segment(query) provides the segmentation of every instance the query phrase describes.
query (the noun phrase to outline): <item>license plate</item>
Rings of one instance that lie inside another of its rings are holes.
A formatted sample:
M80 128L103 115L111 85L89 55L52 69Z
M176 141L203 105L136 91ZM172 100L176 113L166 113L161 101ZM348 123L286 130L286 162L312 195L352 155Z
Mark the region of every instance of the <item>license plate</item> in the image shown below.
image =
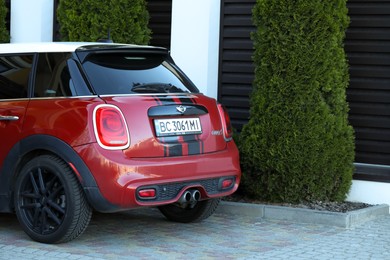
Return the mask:
M202 132L201 124L199 118L179 118L177 119L155 119L154 122L157 137L158 136L169 136L180 135L201 134Z

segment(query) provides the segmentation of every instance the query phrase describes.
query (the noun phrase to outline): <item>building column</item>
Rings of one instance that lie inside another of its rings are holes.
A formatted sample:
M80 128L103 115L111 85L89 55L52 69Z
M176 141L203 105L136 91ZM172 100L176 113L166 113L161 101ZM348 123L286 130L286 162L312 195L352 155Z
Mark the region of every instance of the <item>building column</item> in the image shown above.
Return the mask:
M219 41L221 0L172 0L172 18L171 41L171 55L180 68L186 73L199 89L204 94L212 97L217 98L218 86Z
M11 0L11 26L10 31L11 39L11 43L26 42L51 42L53 38L53 16L54 0Z

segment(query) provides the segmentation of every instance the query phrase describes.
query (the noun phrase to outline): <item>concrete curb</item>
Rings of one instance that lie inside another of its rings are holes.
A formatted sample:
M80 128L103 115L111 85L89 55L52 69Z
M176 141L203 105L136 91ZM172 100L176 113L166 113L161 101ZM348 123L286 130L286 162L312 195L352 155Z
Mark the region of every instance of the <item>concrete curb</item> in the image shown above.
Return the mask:
M258 204L245 203L222 201L217 211L218 213L241 215L248 217L259 218L270 220L282 220L294 222L318 224L328 225L346 228L352 228L371 220L388 215L389 215L389 206L386 204L377 205L370 207L345 213L333 212L289 207Z

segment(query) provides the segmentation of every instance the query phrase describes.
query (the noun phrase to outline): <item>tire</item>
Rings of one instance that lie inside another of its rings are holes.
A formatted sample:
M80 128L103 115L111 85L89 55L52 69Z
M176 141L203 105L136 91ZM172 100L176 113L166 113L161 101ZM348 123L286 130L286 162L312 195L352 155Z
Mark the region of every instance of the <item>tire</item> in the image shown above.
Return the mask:
M16 180L14 194L14 204L17 218L26 234L36 241L50 244L66 242L71 240L79 236L84 232L88 225L92 215L92 209L86 199L85 195L77 178L68 165L63 161L57 157L50 155L42 155L34 158L25 165L20 172Z
M171 221L183 223L198 222L203 220L207 218L213 214L217 208L220 202L220 198L216 199L211 199L197 202L193 208L188 207L186 208L182 208L174 204L171 204L158 207L160 211L167 219Z

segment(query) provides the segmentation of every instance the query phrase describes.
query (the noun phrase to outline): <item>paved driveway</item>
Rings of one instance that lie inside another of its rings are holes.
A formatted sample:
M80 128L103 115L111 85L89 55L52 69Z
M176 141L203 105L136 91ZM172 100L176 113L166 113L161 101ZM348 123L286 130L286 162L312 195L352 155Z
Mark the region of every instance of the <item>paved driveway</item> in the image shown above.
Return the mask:
M86 232L79 238L69 243L57 245L40 244L32 241L25 235L19 226L15 216L7 214L0 214L0 259L142 259L295 259L390 259L390 216L372 221L353 229L336 228L322 225L300 224L278 221L269 221L237 215L225 215L218 212L204 222L192 224L182 224L167 222L156 209L143 209L133 211L111 214L95 214Z

